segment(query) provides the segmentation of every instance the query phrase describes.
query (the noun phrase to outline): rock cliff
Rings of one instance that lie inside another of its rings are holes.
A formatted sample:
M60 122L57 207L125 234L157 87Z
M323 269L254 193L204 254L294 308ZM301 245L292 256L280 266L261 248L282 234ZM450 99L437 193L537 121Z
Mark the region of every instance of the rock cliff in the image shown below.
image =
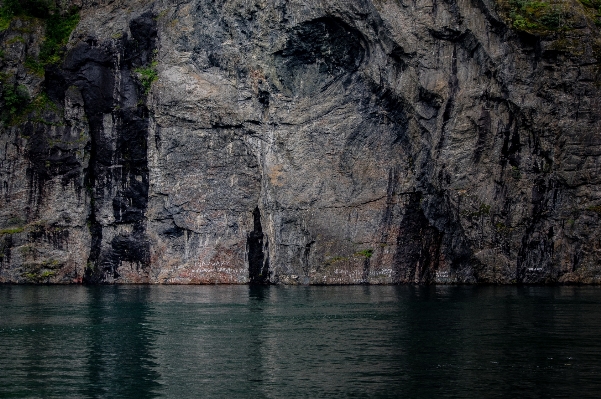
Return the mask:
M305 284L601 282L601 50L598 4L589 0L544 2L475 0L180 0L89 0L56 2L4 0L0 17L2 114L0 133L0 282L74 283L266 283Z

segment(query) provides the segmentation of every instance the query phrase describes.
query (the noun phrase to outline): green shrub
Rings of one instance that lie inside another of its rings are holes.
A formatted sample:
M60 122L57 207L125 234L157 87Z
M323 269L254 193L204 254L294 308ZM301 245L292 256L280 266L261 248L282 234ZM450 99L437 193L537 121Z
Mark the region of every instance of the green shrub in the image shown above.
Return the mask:
M556 4L552 6L549 2L545 1L527 0L510 0L508 9L510 22L515 29L527 31L554 31L562 29L569 29L569 24L567 20L567 14L565 10L566 5ZM586 2L591 2L591 0L582 0Z
M42 19L45 23L45 37L40 50L40 60L41 66L58 63L62 59L63 53L63 47L67 44L70 34L79 22L79 12L76 6L65 12L61 12L56 6L54 2L47 0L4 0L3 4L0 8L0 31L6 30L14 17L35 18ZM33 68L39 71L39 68Z
M67 13L63 15L57 12L47 16L45 38L40 50L40 61L44 64L55 64L60 62L64 54L63 48L67 43L71 33L77 25L79 21L79 13L77 9L72 9Z
M548 29L553 29L551 30L558 29L561 25L561 23L564 18L563 13L559 8L554 8L544 13L540 18L540 21L542 25Z
M13 85L2 82L0 84L0 88L2 91L0 97L0 101L3 105L2 109L0 112L0 118L4 124L9 124L15 118L23 113L30 101L30 97L27 88L22 85Z
M145 94L147 94L151 87L152 83L158 79L158 74L156 70L157 62L153 61L150 66L137 68L133 70L136 73L141 85L142 85Z

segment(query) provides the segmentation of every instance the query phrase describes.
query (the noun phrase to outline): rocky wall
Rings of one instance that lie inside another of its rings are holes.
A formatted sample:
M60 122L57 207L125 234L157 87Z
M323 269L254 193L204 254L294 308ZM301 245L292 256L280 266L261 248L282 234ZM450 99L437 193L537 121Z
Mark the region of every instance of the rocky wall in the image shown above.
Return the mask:
M36 74L26 63L40 51L45 31L36 19L14 18L0 36L4 50L0 63L6 85L26 88L35 106L0 127L0 282L99 283L261 283L312 284L601 282L601 189L599 175L601 157L600 35L597 27L576 1L568 24L545 29L521 26L509 19L502 4L481 0L424 0L282 1L278 0L94 1L75 2L81 16L60 60Z

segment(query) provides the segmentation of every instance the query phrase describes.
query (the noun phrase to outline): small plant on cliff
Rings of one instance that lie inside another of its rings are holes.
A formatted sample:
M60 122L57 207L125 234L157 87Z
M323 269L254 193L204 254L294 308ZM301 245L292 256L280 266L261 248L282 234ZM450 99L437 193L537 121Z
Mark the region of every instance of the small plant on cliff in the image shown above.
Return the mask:
M2 105L2 109L0 112L0 118L4 124L10 124L12 120L24 112L30 101L30 97L26 87L21 85L12 85L0 81L0 88L1 92L0 97L0 102Z
M367 249L360 251L356 253L355 254L355 255L364 257L368 259L373 255L373 249Z
M158 79L158 74L156 70L157 62L153 61L150 66L142 67L134 69L135 74L136 73L139 80L144 90L144 94L148 93L152 85L152 83Z
M521 178L521 173L520 169L516 166L512 166L510 172L512 178L516 180L520 180Z

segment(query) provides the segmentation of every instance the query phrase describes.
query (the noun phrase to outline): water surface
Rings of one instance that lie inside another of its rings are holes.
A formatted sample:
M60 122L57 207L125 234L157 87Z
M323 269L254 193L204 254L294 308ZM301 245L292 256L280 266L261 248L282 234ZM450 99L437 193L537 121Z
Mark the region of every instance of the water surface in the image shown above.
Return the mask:
M598 397L601 386L601 287L348 286L344 287L152 286L0 286L0 398L183 398L396 397L423 398L446 397Z

